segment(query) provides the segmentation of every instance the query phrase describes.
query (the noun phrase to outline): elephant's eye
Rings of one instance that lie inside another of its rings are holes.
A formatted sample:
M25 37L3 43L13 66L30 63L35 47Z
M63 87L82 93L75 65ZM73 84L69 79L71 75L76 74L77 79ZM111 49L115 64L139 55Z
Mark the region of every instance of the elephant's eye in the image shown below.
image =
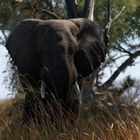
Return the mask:
M70 46L68 49L68 53L69 55L73 55L75 52L75 48Z

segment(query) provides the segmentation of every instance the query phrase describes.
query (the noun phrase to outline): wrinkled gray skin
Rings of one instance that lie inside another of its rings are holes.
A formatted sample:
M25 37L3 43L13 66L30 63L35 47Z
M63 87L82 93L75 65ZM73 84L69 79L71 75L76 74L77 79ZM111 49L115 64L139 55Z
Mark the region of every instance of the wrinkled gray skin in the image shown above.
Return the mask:
M20 81L24 89L26 89L26 85L23 81L26 79L31 86L36 89L39 89L39 94L43 99L47 98L46 93L53 94L57 99L61 99L64 104L74 110L70 107L72 103L67 103L70 97L69 95L73 87L77 93L79 92L77 82L79 79L79 77L84 77L88 76L96 71L100 65L104 60L106 52L106 46L104 42L104 37L102 31L96 24L96 23L87 19L81 19L59 20L44 20L28 19L21 22L17 27L11 34L7 42L6 47L14 63L18 67L18 72L22 77ZM28 92L26 95L23 116L23 120L27 123L32 115L33 118L34 114L35 103L34 96Z

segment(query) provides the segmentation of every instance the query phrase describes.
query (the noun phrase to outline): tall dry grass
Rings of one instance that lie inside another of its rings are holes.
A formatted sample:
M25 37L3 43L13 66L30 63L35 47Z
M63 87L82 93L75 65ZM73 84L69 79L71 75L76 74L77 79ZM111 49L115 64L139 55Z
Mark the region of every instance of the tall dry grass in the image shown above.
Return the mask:
M54 109L55 116L56 116L54 121L51 121L44 107L40 104L42 115L38 123L31 122L30 126L24 125L23 126L22 119L23 97L18 97L18 96L13 99L4 100L0 102L0 140L140 140L140 114L139 109L132 106L126 106L114 104L114 105L103 104L102 102L97 102L92 105L88 108L84 108L82 105L80 116L79 114L78 120L74 119L71 113L65 113L65 116L61 111L57 114Z

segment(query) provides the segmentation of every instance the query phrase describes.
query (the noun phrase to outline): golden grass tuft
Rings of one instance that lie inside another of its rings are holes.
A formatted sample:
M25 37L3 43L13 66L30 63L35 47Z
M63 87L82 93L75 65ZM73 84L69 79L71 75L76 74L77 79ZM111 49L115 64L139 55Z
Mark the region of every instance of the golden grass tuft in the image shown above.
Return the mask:
M21 97L14 97L16 98L4 100L0 102L0 140L140 140L140 114L139 109L131 106L114 105L112 106L101 104L95 104L88 109L82 109L78 120L74 120L70 112L62 116L61 111L56 117L55 121L52 122L49 118L47 112L46 114L45 109L41 104L40 106L42 110L42 118L39 119L42 120L38 123L31 122L30 127L22 124L22 118L23 98Z

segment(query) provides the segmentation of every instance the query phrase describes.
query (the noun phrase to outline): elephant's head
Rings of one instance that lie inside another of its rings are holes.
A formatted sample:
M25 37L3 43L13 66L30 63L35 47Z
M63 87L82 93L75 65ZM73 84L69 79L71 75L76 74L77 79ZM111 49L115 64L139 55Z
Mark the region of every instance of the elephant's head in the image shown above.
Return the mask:
M87 19L82 19L60 20L50 20L46 21L40 20L34 20L30 19L22 22L20 24L16 29L10 36L6 46L10 54L18 68L19 74L24 74L28 73L34 80L34 81L38 82L42 81L40 89L41 96L44 98L46 93L53 93L57 97L61 99L65 102L67 98L68 94L73 86L75 86L76 92L79 92L79 88L77 85L77 80L79 75L85 77L95 71L104 60L106 51L106 47L104 41L102 31L94 22Z

